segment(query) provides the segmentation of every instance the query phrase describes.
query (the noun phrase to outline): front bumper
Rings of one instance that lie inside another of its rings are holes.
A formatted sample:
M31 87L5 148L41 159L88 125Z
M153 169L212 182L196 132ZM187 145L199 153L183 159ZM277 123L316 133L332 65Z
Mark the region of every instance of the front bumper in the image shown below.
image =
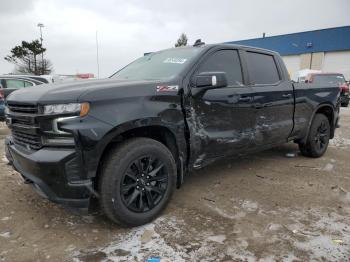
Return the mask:
M92 184L91 180L81 180L77 179L77 174L76 169L77 165L76 161L77 161L75 149L67 148L43 148L37 151L29 151L23 147L13 143L10 135L5 141L6 155L12 165L22 176L26 182L32 184L34 188L41 195L56 203L62 204L71 207L84 209L89 207Z

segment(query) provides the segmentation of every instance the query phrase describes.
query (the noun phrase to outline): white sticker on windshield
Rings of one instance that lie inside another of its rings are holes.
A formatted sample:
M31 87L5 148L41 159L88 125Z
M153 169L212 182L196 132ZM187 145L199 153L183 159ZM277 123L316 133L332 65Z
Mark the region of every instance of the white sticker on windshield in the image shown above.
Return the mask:
M179 64L183 64L188 60L185 58L166 58L163 62L164 63L168 63Z

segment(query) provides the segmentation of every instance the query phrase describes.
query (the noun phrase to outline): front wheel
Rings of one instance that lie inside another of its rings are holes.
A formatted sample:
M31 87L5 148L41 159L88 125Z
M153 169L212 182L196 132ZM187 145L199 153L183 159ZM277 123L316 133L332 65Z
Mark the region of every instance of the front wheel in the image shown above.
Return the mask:
M147 138L133 138L118 145L110 152L101 174L99 192L100 190L100 201L102 209L109 219L119 224L129 226L136 226L144 224L153 220L165 207L170 199L176 185L176 165L173 157L170 151L161 143L155 140Z
M311 125L307 139L305 143L299 143L299 148L302 154L302 155L315 158L320 157L326 152L328 145L330 137L330 124L328 119L325 115L321 114L316 114Z

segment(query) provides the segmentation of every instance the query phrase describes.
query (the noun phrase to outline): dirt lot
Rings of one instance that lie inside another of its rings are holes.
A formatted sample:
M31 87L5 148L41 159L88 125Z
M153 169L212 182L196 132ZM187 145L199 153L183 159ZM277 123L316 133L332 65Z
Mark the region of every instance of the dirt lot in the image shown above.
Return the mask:
M298 155L298 147L294 144L288 144L268 151L238 159L223 161L198 172L189 177L181 189L177 190L170 204L161 217L152 223L141 227L130 229L123 229L111 223L101 215L80 216L41 198L28 186L22 184L16 172L2 160L0 166L0 261L144 261L151 256L158 256L163 261L276 261L350 261L350 251L350 109L342 110L341 125L325 156L319 159L309 159ZM1 152L3 152L3 138L7 130L3 127L1 131ZM296 153L296 157L287 158L286 153Z

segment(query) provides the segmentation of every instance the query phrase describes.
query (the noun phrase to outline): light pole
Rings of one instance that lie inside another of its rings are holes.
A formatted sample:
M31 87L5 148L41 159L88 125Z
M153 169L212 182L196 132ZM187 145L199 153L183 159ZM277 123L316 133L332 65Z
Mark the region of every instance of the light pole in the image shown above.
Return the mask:
M43 40L42 33L42 29L44 26L44 24L42 23L38 23L37 26L39 27L40 31L40 35L41 47L43 48L42 44ZM43 51L41 55L42 57L42 74L44 74L44 53Z
M96 53L97 69L97 78L99 79L100 72L99 61L99 54L98 39L98 32L96 29Z

